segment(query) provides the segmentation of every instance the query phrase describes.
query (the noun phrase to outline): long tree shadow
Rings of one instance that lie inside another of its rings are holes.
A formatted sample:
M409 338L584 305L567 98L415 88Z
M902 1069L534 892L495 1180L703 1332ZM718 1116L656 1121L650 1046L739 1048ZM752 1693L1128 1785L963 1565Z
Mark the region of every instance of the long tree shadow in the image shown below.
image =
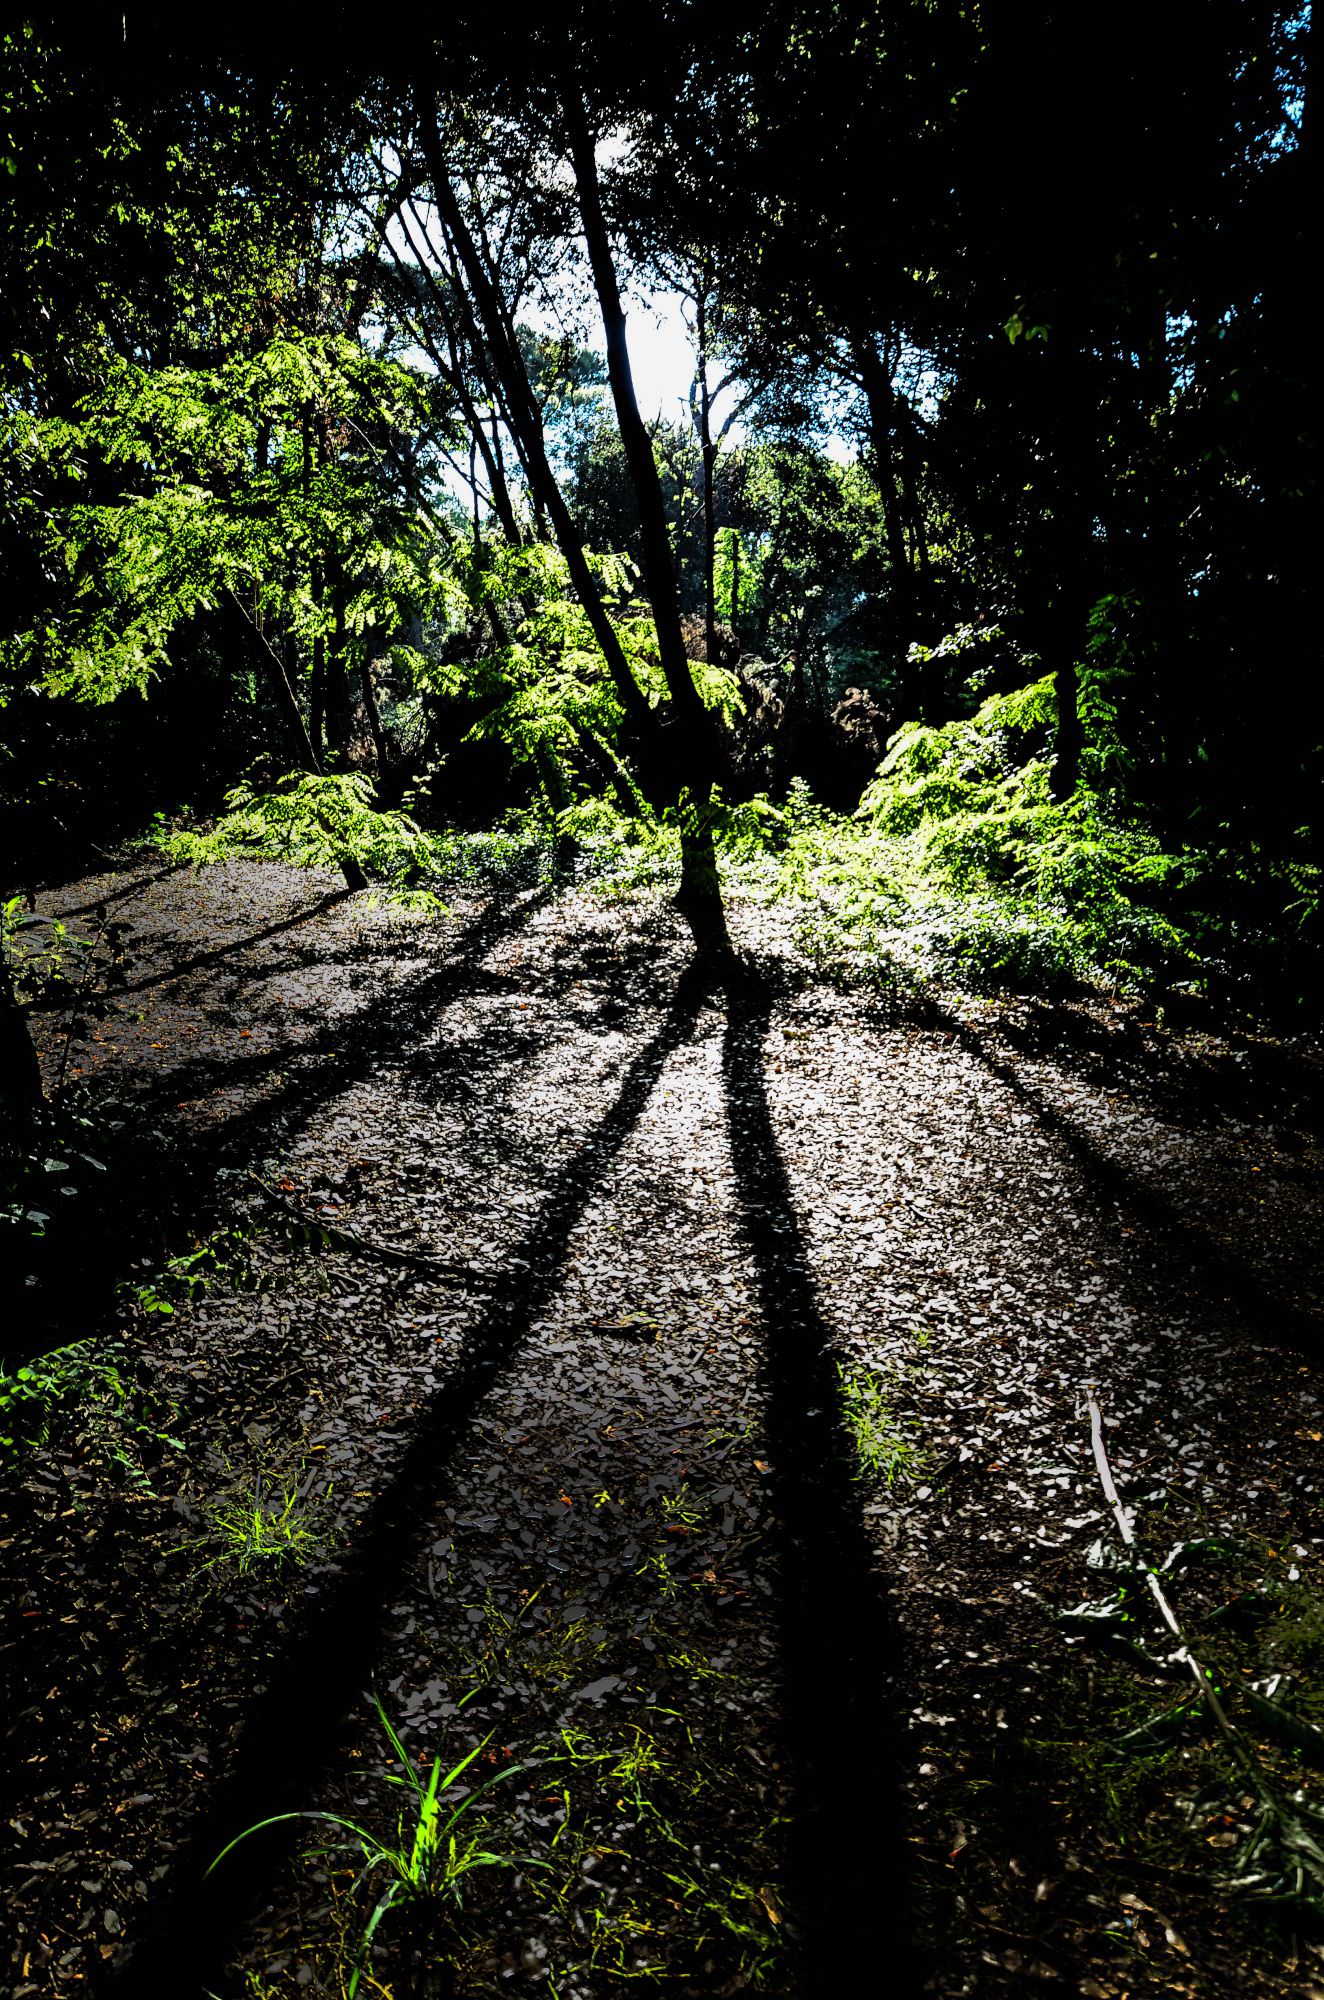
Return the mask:
M225 1177L250 1166L277 1137L285 1144L328 1104L368 1076L382 1058L395 1058L451 1000L489 980L481 961L500 939L527 923L550 898L545 890L512 903L496 897L459 935L442 965L379 995L349 1015L338 1015L298 1043L244 1055L204 1056L173 1066L128 1093L124 1131L109 1144L98 1135L106 1171L98 1174L81 1202L56 1210L45 1238L35 1246L33 1284L15 1267L0 1275L0 1312L10 1289L15 1317L20 1308L27 1353L38 1353L100 1322L113 1308L117 1286L138 1259L165 1255L169 1244L199 1235L233 1203L233 1182ZM198 1104L223 1092L241 1100L224 1117L201 1124Z
M137 879L82 904L55 913L55 920L63 922L72 917L96 913L110 905L128 900L189 867L187 861L175 861L167 864L153 873Z
M348 888L327 893L316 902L256 931L185 959L169 967L116 988L117 995L135 994L186 976L192 972L222 965L250 948L293 930L314 918L332 911L356 892Z
M866 1538L830 1332L821 1313L768 1100L763 1056L771 1003L761 984L730 981L723 1072L737 1197L765 1332L764 1397L777 1557L783 1736L795 1801L786 1893L798 1916L802 1995L917 1993L909 1928L909 1860L904 1836L899 1762L901 1645Z
M1051 1102L956 1015L938 1005L936 1014L958 1045L979 1062L1065 1147L1092 1185L1125 1208L1147 1232L1180 1283L1234 1306L1254 1336L1296 1350L1316 1362L1324 1349L1324 1324L1316 1313L1282 1300L1262 1276L1215 1243L1205 1230L1182 1215L1173 1200L1158 1186L1144 1181L1107 1154Z
M207 1993L222 1971L298 1835L297 1822L241 1846L212 1877L203 1872L225 1845L258 1819L307 1806L334 1755L345 1720L372 1678L386 1621L430 1518L448 1488L455 1452L484 1398L509 1367L531 1325L557 1289L573 1233L599 1181L634 1129L670 1056L691 1037L709 984L704 969L696 963L682 976L662 1024L629 1063L614 1101L562 1170L553 1191L501 1274L447 1381L426 1404L393 1475L365 1516L343 1570L325 1596L311 1601L274 1677L249 1712L230 1773L215 1788L174 1861L170 1889L152 1912L126 1963L103 1978L101 1992L181 1999Z

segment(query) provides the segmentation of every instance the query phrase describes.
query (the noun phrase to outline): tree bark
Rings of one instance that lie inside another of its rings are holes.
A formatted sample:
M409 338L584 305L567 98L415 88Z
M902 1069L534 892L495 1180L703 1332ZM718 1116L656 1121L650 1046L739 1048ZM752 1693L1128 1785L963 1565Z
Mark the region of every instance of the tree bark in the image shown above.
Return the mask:
M701 284L696 292L697 383L698 387L697 407L702 473L702 495L704 534L705 628L706 653L709 664L715 664L717 650L715 580L716 535L715 474L717 451L711 428L711 406L707 360L707 299Z
M600 198L595 151L582 96L572 76L564 79L563 100L582 222L606 342L608 373L619 430L639 509L643 574L678 741L676 760L681 783L682 869L678 899L701 950L730 952L714 851L712 828L713 793L719 766L715 728L695 686L686 653L667 531L665 503L648 433L639 412L629 356L625 318Z
M321 766L283 661L262 630L249 615L236 593L232 591L228 594L250 637L257 647L268 670L278 709L289 736L298 766L320 775Z
M539 777L554 825L553 840L553 872L558 878L568 874L573 863L575 843L559 824L559 815L571 801L562 765L555 752L545 742L539 745L536 762Z
M884 517L884 528L891 578L891 592L895 611L898 645L907 644L913 625L914 595L912 567L906 540L901 500L897 490L897 460L903 449L897 435L896 394L872 334L858 343L856 352L869 418L869 433L874 463L874 473Z
M343 760L349 751L352 734L352 713L346 657L345 593L343 583L338 583L333 592L335 627L332 643L326 648L324 667L324 704L327 746L332 754Z
M482 457L493 505L507 539L517 547L522 540L499 452L489 445L465 375L463 345L444 292L420 256L417 267L443 327L448 349L444 357L425 320L411 316L409 326L444 381L455 391L468 429ZM436 251L422 222L414 217L428 252L436 258ZM407 268L388 237L388 248L398 271L404 276ZM487 379L480 341L474 349L474 365ZM415 248L409 224L402 214L402 222L411 245ZM492 410L493 446L497 437L497 414ZM496 384L490 381L486 384L496 404Z
M320 635L314 640L310 687L308 732L314 755L314 769L321 771L324 763L326 695L326 645L324 636Z
M420 88L418 95L420 140L433 184L433 198L443 227L455 250L482 322L485 347L500 384L508 424L517 446L531 490L541 505L613 679L623 710L646 742L655 734L653 713L634 678L547 457L541 426L521 355L509 337L498 293L478 246L466 224L450 182L441 139L436 100Z
M605 339L609 380L622 444L639 511L643 578L657 636L660 660L669 695L679 718L701 724L695 751L701 743L707 718L690 672L681 625L664 498L649 435L638 408L626 336L626 323L600 199L595 153L583 101L572 78L566 79L563 97L581 215Z
M385 771L388 759L388 748L381 720L374 681L371 659L366 650L361 671L361 685L365 713L373 743L379 778Z

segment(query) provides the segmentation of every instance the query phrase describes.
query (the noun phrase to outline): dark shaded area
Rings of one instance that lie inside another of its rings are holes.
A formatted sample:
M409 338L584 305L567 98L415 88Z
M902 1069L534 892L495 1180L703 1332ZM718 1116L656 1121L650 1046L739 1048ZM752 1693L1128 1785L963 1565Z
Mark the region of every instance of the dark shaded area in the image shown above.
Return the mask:
M730 982L723 1071L738 1199L765 1329L765 1420L775 1525L784 1740L798 1801L788 1856L787 1896L797 1915L803 1993L837 1996L877 1990L884 1949L889 1991L918 1990L910 1949L910 1862L902 1831L896 1705L902 1650L864 1529L830 1331L821 1314L767 1096L763 1052L772 998L757 978Z
M147 1083L130 1087L120 1131L95 1133L102 1165L81 1181L79 1200L54 1207L45 1235L32 1245L29 1272L12 1263L0 1279L0 1306L10 1324L23 1326L23 1352L34 1355L81 1335L112 1313L118 1286L140 1257L165 1257L190 1234L198 1236L224 1211L231 1197L225 1175L247 1168L274 1136L300 1130L326 1104L385 1057L416 1041L430 1017L456 993L487 978L480 961L503 934L527 921L545 898L538 894L513 903L498 895L456 941L448 964L371 1001L351 1016L314 1026L305 1039L229 1060L210 1055L172 1067ZM260 1100L200 1129L196 1105L214 1094L252 1092L274 1084ZM336 892L268 933L287 932L340 900ZM181 965L139 983L162 985L189 969ZM208 957L226 961L237 944ZM230 967L236 982L246 974Z

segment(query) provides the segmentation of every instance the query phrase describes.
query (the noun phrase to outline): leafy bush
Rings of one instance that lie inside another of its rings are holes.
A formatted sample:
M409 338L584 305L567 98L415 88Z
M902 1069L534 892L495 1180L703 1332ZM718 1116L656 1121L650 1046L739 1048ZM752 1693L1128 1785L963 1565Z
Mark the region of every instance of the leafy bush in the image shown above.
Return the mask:
M779 887L816 905L805 929L808 946L822 959L945 977L967 986L1047 989L1087 984L1133 990L1190 974L1195 965L1191 930L1178 919L1178 897L1197 876L1194 857L1167 853L1102 784L1116 753L1106 687L1095 686L1085 712L1091 734L1082 784L1067 801L1051 797L1047 752L1054 715L1053 684L1045 678L1012 693L989 697L973 716L936 727L915 723L897 731L852 823L788 800L789 837Z
M436 840L402 812L383 812L374 807L372 781L362 773L314 775L294 772L264 791L244 782L226 795L224 814L208 832L181 826L165 835L161 844L169 854L201 866L236 857L275 859L301 867L341 867L348 859L396 892L418 892L424 879L439 872L443 857Z

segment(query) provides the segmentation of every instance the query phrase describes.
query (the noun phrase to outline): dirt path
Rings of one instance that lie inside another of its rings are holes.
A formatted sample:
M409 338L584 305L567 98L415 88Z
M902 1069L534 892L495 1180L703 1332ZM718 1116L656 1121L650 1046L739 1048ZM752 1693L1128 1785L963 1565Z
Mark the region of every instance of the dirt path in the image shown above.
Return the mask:
M1150 1662L1087 1646L1057 1614L1106 1594L1109 1527L1090 1456L1081 1385L1098 1382L1116 1471L1156 1554L1199 1536L1209 1546L1176 1587L1227 1676L1283 1676L1278 1692L1307 1720L1324 1657L1318 1500L1319 1061L1309 1048L1154 1029L1134 1009L989 1007L930 996L907 1014L819 984L770 912L736 907L746 975L714 986L668 912L519 885L461 895L443 927L378 914L303 875L232 865L208 875L78 884L50 912L121 891L128 984L70 1062L125 1107L84 1222L55 1236L33 1313L52 1333L107 1323L116 1282L143 1387L184 1447L115 1482L102 1444L61 1430L16 1491L5 1554L17 1573L13 1993L340 1994L363 1912L343 1866L299 1859L307 1826L270 1829L204 1876L225 1840L260 1817L322 1804L394 1831L374 1688L414 1758L484 1749L489 1837L514 1867L481 1869L420 1931L403 1910L383 1923L374 1973L385 1993L831 1993L1308 1993L1315 1960L1243 1915L1222 1884L1250 1808L1198 1731L1113 1766L1099 1748L1177 1697L1157 1634L1133 1625ZM255 1487L307 1528L306 1562L238 1568L220 1522ZM304 1216L467 1268L459 1278L291 1237L255 1171ZM187 1299L151 1273L240 1218L228 1275ZM898 1475L860 1477L852 1415L873 1400L873 1436Z

